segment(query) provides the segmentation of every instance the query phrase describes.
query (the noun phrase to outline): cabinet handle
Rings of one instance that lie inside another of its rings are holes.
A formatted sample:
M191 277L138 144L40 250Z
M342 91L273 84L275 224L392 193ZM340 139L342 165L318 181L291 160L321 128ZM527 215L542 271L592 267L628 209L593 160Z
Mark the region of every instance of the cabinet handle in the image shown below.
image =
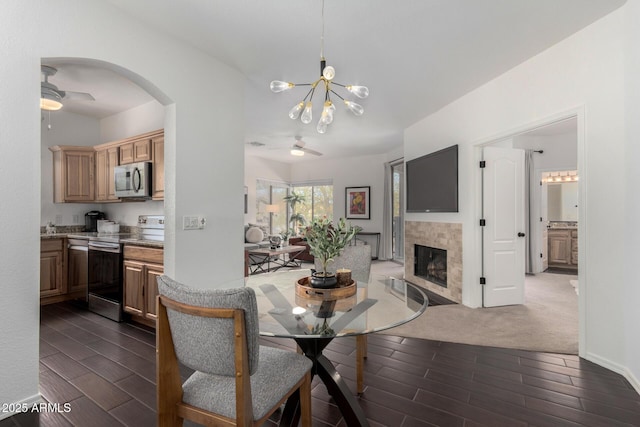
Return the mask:
M521 232L519 232L518 235L518 237L525 237L525 233Z

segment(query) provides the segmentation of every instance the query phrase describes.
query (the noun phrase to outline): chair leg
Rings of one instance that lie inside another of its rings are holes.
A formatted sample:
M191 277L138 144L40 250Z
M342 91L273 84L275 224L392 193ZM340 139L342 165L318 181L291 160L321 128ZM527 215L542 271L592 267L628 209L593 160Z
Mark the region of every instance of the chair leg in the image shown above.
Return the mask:
M358 335L356 338L356 377L357 393L362 395L364 386L363 383L364 371L364 360L367 356L367 335Z
M299 391L300 399L301 419L301 423L302 427L311 427L312 423L311 406L311 376L310 372L306 372L305 379L301 386Z

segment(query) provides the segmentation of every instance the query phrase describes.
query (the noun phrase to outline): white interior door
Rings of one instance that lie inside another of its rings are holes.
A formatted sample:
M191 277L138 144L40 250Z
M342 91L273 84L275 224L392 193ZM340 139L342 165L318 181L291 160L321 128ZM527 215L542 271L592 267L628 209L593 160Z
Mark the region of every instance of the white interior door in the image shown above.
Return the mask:
M525 254L525 243L524 234L525 226L524 203L524 151L510 148L486 147L482 150L485 163L483 185L483 199L485 225L483 235L484 259L484 276L486 280L484 287L484 306L489 307L519 304L524 304Z

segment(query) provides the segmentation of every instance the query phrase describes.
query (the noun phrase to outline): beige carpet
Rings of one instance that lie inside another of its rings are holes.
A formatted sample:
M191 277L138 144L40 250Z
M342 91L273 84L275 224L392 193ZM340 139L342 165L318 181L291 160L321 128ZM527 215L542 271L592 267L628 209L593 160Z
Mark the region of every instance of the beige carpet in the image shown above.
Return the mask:
M411 322L383 332L387 334L469 344L568 354L578 354L578 310L577 295L569 280L577 280L577 276L562 274L541 273L534 275L527 275L525 285L525 305L472 309L459 304L429 307L423 315ZM403 269L401 265L386 261L372 263L372 273L401 277Z

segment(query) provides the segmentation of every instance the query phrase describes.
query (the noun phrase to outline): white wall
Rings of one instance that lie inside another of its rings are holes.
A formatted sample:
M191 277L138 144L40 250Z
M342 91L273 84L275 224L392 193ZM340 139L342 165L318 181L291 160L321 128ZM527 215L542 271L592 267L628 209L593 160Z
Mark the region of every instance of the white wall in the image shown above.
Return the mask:
M168 220L165 244L165 272L177 279L198 287L219 287L243 283L242 242L235 236L242 225L243 163L243 100L236 95L244 91L244 78L240 73L191 47L152 30L104 2L95 0L8 0L3 2L0 17L0 110L0 156L4 159L0 172L2 205L0 204L2 247L0 266L3 276L0 305L3 327L0 333L0 402L9 403L38 398L39 260L39 227L41 220L41 164L40 113L38 105L41 57L95 58L129 71L127 77L144 87L167 107L165 122L165 171L166 177L165 212ZM182 231L178 226L184 214L203 214L210 220L203 231ZM224 85L210 86L211 79L225 81ZM221 101L212 105L212 97ZM224 240L225 245L213 244Z
M140 106L100 120L100 143L105 143L119 140L164 128L165 109L163 105L154 100Z
M44 119L41 123L41 141L40 162L42 166L41 185L41 206L40 225L44 226L50 221L57 225L85 225L84 213L93 210L99 210L100 205L94 204L70 203L53 203L53 154L48 148L57 145L93 146L99 142L99 120L61 110L50 114L42 112ZM49 119L51 123L51 129L48 129Z
M345 187L351 187L370 186L370 220L349 220L350 224L362 227L364 231L375 232L382 232L383 216L382 212L384 189L384 162L390 160L386 154L377 155L328 159L319 159L307 162L303 162L292 165L291 176L293 182L302 182L312 180L333 179L334 203L334 220L345 216Z
M87 211L94 210L104 211L107 218L131 226L136 226L138 215L162 215L164 211L164 203L160 201L130 202L109 204L53 203L53 184L52 177L53 171L52 154L48 147L56 145L90 146L122 139L162 128L164 124L164 107L156 100L135 108L100 120L62 110L52 113L49 120L49 113L42 113L44 119L41 124L42 145L41 158L42 169L41 218L41 226L50 221L57 225L84 225L84 215ZM50 119L52 128L47 128Z
M262 158L253 156L245 156L245 173L244 184L248 189L248 213L244 215L245 220L244 224L252 223L256 223L257 206L256 203L256 180L260 179L287 183L291 182L291 166L290 164Z
M517 148L539 150L543 150L543 153L534 153L533 160L535 170L575 170L577 167L577 132L575 131L556 135L542 136L517 136L513 138L513 147Z
M629 287L621 254L610 249L624 245L629 227L625 225L626 214L625 185L611 186L611 182L624 182L627 175L624 166L627 162L625 132L625 102L632 103L637 113L638 95L625 90L625 54L632 54L637 61L637 47L631 36L625 37L625 21L638 21L637 0L632 0L616 11L407 129L405 133L405 152L407 160L455 143L460 144L460 213L435 215L425 214L406 215L410 220L462 222L463 226L463 302L471 306L479 306L481 294L477 279L480 275L479 234L476 228L479 173L476 168L477 154L475 144L487 142L529 124L540 125L543 120L556 118L568 111L575 111L578 116L578 165L582 185L580 219L580 289L581 355L618 371L629 368L636 376L640 367L640 358L626 359L629 353L638 354L638 343L632 343L630 326L640 324L640 311L626 312L620 308L627 306ZM633 18L625 17L626 12L633 14Z
M640 320L638 305L640 298L640 287L638 283L638 272L637 267L640 256L640 227L638 227L638 214L640 210L640 198L637 193L640 186L640 169L637 164L640 157L640 119L640 52L638 41L640 37L640 2L636 0L628 0L625 7L627 12L625 16L626 37L624 41L624 46L626 54L625 63L626 72L625 77L625 128L626 132L625 159L623 163L625 171L624 205L616 205L624 214L624 227L626 235L624 247L624 281L622 287L622 291L625 298L622 307L624 322L624 333L626 346L625 353L626 360L625 367L628 376L636 379L635 385L636 389L640 394L640 386L637 381L640 377L640 339L638 339L638 327Z
M145 104L121 113L100 120L100 142L103 143L115 141L164 128L165 107L155 100ZM106 213L106 217L125 225L135 226L139 215L164 215L164 202L147 200L143 202L129 202L106 204L102 204L100 209Z

